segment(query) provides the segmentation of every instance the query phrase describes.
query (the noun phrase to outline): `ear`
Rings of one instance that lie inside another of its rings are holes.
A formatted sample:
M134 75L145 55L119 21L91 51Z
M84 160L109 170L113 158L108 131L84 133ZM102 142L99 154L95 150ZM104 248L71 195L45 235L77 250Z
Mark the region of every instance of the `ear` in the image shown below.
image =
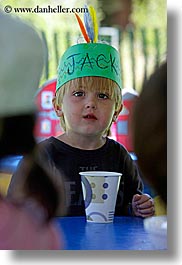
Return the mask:
M61 106L59 106L56 102L56 98L55 96L52 100L52 103L57 116L59 117L63 116L63 112Z
M113 119L112 121L114 122L118 119L117 118L122 110L123 106L123 104L121 104L118 110L114 112Z

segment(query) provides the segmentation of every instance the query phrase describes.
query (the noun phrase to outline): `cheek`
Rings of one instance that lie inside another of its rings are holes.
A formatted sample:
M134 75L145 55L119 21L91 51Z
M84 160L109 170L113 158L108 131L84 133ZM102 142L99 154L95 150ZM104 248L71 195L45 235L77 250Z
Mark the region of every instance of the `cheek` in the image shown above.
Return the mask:
M108 108L103 109L101 116L102 121L107 122L105 123L110 123L112 121L115 110L115 108L111 106L106 107Z
M74 104L69 103L71 102L67 103L69 102L64 102L63 106L62 107L64 118L65 116L65 121L70 121L75 122L73 121L77 119L77 115L79 118L80 109L79 111L79 106L77 106Z
M65 98L62 105L63 114L66 115L71 115L69 114L73 112L72 108L73 110L73 104L71 104L70 100L68 100Z
M103 109L102 114L103 112L103 116L107 117L108 119L112 117L113 117L115 110L115 105L113 104L109 104L103 107Z

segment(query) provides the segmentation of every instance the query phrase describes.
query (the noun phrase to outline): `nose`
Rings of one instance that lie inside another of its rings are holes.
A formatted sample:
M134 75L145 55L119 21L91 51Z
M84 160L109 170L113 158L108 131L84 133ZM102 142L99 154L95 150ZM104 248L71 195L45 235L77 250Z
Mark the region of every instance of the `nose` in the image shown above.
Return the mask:
M96 109L97 108L95 99L93 97L89 97L85 105L85 108L90 109Z
M85 106L85 108L90 109L96 109L96 104L93 102L88 102Z

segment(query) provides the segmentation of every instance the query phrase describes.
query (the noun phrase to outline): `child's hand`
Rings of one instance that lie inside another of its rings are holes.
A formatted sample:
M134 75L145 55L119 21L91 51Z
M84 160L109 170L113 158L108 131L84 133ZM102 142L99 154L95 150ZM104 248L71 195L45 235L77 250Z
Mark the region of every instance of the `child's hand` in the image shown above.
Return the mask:
M153 216L155 211L154 202L154 201L148 194L144 194L140 195L139 194L135 194L133 197L132 202L132 208L135 215L136 216L146 217Z

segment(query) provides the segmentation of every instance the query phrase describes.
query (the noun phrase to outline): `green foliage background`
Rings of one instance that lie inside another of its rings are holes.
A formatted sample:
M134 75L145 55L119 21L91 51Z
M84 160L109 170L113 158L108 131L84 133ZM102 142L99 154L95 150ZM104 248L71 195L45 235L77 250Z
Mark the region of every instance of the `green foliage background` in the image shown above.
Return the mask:
M44 31L48 42L49 56L49 78L56 77L57 65L55 58L54 41L54 33L58 33L58 48L59 56L61 56L67 46L69 40L69 45L75 43L80 33L79 28L73 13L26 13L28 12L16 13L13 12L10 14L18 16L32 24L39 32ZM140 53L141 47L140 41L141 39L141 28L147 28L148 32L148 39L149 47L151 44L150 55L154 54L153 47L153 29L156 28L160 29L160 48L161 62L163 59L163 54L165 57L167 46L167 42L166 27L167 23L166 8L166 0L132 0L133 9L132 7L131 21L133 22L135 28L137 41L136 39L135 50L136 56L141 57ZM7 4L14 8L19 7L23 8L28 7L34 8L38 6L41 7L47 7L49 4L52 8L58 5L64 7L74 7L79 8L83 7L86 2L93 5L97 11L98 21L103 17L101 2L98 0L92 0L88 1L84 0L37 0L1 0L0 7L2 10ZM126 35L124 35L124 63L126 63L128 67L128 40ZM137 73L137 89L140 89L142 81L142 73ZM126 85L131 87L131 81L129 76L128 78L128 73L124 73ZM151 62L148 73L152 72L153 67ZM41 83L45 82L45 75L43 73ZM116 2L121 0L112 0ZM67 33L67 32L69 32L69 37ZM138 60L138 61L140 65L140 60ZM82 14L80 14L81 18Z
M156 0L158 1L150 0L133 0L133 11L131 15L131 19L134 23L136 26L136 30L146 27L149 33L148 40L151 44L153 40L153 36L151 32L154 28L158 28L160 31L161 52L162 55L166 54L167 44L167 0Z

